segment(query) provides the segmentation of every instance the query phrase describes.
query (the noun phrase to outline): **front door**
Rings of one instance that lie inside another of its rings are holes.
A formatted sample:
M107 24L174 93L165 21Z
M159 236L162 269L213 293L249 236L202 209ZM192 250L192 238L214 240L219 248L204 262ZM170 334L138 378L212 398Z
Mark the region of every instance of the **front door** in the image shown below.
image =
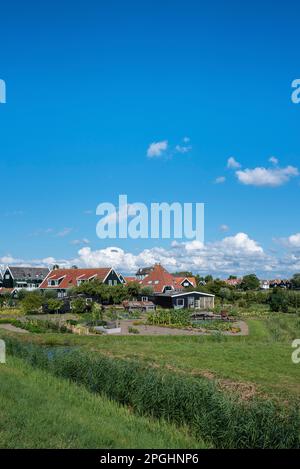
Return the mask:
M195 304L194 297L188 297L188 308L194 308L195 306Z

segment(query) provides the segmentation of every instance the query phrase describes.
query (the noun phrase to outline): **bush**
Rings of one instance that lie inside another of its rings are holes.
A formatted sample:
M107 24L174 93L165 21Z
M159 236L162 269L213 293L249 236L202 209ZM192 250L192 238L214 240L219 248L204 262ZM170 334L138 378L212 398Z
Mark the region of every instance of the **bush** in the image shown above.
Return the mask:
M271 295L269 298L269 302L271 311L276 312L282 312L287 313L289 309L289 304L288 299L285 292L278 288L274 288Z
M128 332L132 334L139 334L140 332L137 328L130 326L128 328Z

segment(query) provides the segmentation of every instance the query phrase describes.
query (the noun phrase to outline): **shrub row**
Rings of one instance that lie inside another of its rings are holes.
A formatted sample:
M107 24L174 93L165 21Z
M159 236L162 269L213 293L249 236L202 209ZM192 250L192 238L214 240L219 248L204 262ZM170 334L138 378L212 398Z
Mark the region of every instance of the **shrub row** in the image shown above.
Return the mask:
M85 386L92 392L102 393L124 405L130 405L136 412L157 418L188 425L192 432L218 448L300 448L300 416L298 407L280 407L271 401L257 399L250 402L244 402L219 390L213 381L203 378L196 378L164 370L149 368L137 361L112 358L98 354L93 355L72 349L47 348L32 344L27 344L15 338L7 338L8 352L24 359L33 365L47 370L55 375L64 377Z

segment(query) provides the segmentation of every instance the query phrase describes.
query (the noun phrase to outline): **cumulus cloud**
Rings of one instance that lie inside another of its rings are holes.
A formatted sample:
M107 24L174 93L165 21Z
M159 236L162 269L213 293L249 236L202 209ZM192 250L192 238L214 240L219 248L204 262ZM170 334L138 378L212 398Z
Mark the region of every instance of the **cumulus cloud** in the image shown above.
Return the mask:
M217 177L214 182L217 184L221 184L225 182L226 180L227 179L223 176L219 176L221 177Z
M150 158L158 157L162 156L167 149L168 147L168 142L167 140L163 140L165 141L154 142L150 144L147 150L147 156Z
M79 264L86 266L96 267L103 266L112 266L121 271L128 273L134 273L139 267L152 264L159 262L171 271L180 270L191 270L195 272L214 272L220 274L234 272L238 273L259 270L257 269L265 270L272 267L272 262L264 252L262 247L254 240L244 233L238 233L234 236L226 237L222 241L204 244L196 240L180 243L175 240L169 248L155 247L150 249L146 249L137 254L127 252L120 248L115 247L93 250L89 247L84 247L79 250Z
M239 233L234 236L227 237L222 240L222 246L223 246L230 251L250 254L263 254L263 247L259 246L257 242L249 238L248 234L243 233Z
M292 249L300 249L300 233L295 233L297 234L293 234L285 238L281 238L278 240L277 241L284 246L289 248Z
M227 163L227 167L231 169L236 169L241 167L241 164L240 163L236 161L234 157L230 157L229 159L228 157Z
M144 249L136 253L129 252L115 246L94 250L89 246L84 246L79 249L77 256L71 259L62 259L51 257L29 260L20 259L8 254L0 258L0 264L4 265L39 266L51 267L55 264L65 267L76 265L83 267L90 267L111 266L125 274L134 273L140 267L153 264L159 262L167 268L170 272L187 270L202 274L211 273L215 276L227 276L233 273L240 275L255 272L262 277L288 276L300 270L300 232L283 239L287 251L279 252L265 252L263 248L256 240L251 238L247 233L240 232L232 236L226 236L219 241L204 243L195 240L184 242L173 241L169 247L154 247L150 249Z
M288 166L284 168L271 168L257 167L253 169L249 169L241 170L236 171L236 175L239 181L240 182L245 185L249 185L271 187L277 187L282 185L288 182L291 178L299 175L299 172L297 168L292 166Z

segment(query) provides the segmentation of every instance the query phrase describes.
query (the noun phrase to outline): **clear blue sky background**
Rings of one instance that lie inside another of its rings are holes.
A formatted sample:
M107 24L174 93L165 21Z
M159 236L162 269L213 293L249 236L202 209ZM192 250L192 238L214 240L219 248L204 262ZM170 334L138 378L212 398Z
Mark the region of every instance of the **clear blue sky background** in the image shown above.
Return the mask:
M278 188L244 186L226 166L227 158L233 155L244 167L269 166L268 158L275 155L280 161L280 166L300 166L300 107L291 102L291 81L300 77L299 45L300 41L299 1L239 1L146 1L19 1L1 3L0 54L0 77L7 83L7 104L0 106L1 210L0 256L10 253L15 257L30 259L51 255L64 258L75 256L78 249L70 241L87 237L93 250L113 244L135 252L158 244L153 241L102 241L96 238L96 205L103 201L116 202L118 194L127 193L130 202L177 201L206 203L206 241L215 241L225 236L218 228L222 223L230 226L227 236L243 231L263 245L265 250L272 248L272 237L286 237L299 231L299 182L297 177ZM146 155L148 145L153 141L168 140L171 146L179 144L186 135L191 139L192 151L167 158L148 159ZM69 236L56 236L65 228L73 228ZM214 184L218 176L226 176L225 184Z

